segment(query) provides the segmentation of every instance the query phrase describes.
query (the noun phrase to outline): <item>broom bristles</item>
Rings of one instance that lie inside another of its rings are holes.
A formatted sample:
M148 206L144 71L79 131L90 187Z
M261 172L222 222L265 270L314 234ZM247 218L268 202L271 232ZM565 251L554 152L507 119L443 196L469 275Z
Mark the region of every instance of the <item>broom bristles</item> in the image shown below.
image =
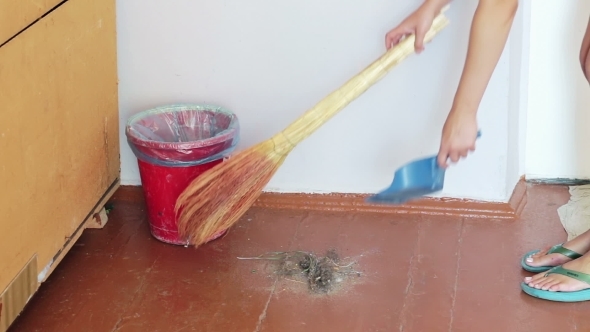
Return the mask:
M176 204L176 210L178 218L178 230L180 235L187 238L191 244L197 247L207 242L221 232L230 228L250 207L256 200L272 177L284 161L286 154L268 153L275 147L269 142L265 142L244 151L240 152L196 178L179 197Z

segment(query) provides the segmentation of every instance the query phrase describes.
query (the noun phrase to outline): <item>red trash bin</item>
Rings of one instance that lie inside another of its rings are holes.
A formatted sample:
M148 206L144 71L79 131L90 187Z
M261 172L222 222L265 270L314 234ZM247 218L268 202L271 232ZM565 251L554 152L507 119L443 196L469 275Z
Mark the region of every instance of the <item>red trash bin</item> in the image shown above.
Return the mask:
M236 115L224 108L212 105L187 104L164 106L144 111L129 118L126 128L126 134L129 145L137 158L142 186L145 198L151 234L157 239L163 242L178 245L191 245L190 241L179 236L174 206L178 197L191 181L220 162L232 152L239 140L239 123ZM209 241L219 237L226 232L221 232L212 237Z

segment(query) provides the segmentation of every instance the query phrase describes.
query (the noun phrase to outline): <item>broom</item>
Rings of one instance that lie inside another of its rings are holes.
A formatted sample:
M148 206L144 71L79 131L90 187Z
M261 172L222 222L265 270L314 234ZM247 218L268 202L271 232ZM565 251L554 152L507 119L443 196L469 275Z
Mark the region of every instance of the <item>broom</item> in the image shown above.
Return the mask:
M402 41L338 89L330 94L286 128L271 138L240 152L209 170L191 182L178 198L175 207L180 235L186 238L196 247L200 246L229 228L251 207L285 159L298 143L305 139L337 113L387 74L389 70L413 53L415 36L411 35ZM432 26L425 36L425 42L430 42L438 32L448 25L449 21L444 15L448 5L434 19Z

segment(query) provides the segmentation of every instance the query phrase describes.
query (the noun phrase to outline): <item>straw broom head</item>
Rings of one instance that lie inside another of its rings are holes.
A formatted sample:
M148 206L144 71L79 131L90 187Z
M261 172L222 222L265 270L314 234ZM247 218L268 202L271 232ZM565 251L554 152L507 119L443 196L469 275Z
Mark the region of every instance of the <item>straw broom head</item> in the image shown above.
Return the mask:
M220 232L229 229L251 207L293 148L388 73L390 69L414 52L414 36L412 35L401 42L320 102L281 132L270 139L240 152L206 172L191 182L179 197L175 208L178 218L178 228L181 235L188 238L189 242L196 247L206 242ZM449 21L444 15L447 5L435 19L432 26L425 36L425 42L430 42L438 32L448 25Z
M281 147L283 151L274 152L275 146L274 141L270 140L256 145L233 156L209 170L193 181L179 197L177 203L179 233L189 237L189 241L196 246L203 244L220 232L228 229L247 211L260 195L263 189L282 164L288 153L294 147L287 143Z

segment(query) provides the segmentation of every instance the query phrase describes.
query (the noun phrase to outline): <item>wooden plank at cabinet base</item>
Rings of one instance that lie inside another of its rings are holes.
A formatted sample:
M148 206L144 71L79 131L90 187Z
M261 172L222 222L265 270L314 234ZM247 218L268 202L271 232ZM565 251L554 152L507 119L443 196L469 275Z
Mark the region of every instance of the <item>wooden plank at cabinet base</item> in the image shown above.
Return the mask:
M105 226L106 222L98 224L94 217L102 210L104 210L104 206L109 199L110 199L120 186L120 182L118 178L105 194L102 199L98 202L93 210L67 240L63 247L57 252L52 260L45 266L44 270L39 273L38 278L39 283L44 282L48 278L82 234L85 229L93 229L102 228Z
M6 331L10 325L17 317L24 308L28 301L38 288L37 277L37 256L33 254L33 256L4 291L5 292L0 293L0 332Z
M115 1L69 0L0 48L0 103L1 107L0 136L0 262L0 293L6 288L32 256L36 255L36 270L42 279L48 275L73 243L72 239L81 231L83 222L91 219L100 209L97 205L109 190L117 187L120 166L119 151L116 51ZM5 301L2 310L7 311Z

